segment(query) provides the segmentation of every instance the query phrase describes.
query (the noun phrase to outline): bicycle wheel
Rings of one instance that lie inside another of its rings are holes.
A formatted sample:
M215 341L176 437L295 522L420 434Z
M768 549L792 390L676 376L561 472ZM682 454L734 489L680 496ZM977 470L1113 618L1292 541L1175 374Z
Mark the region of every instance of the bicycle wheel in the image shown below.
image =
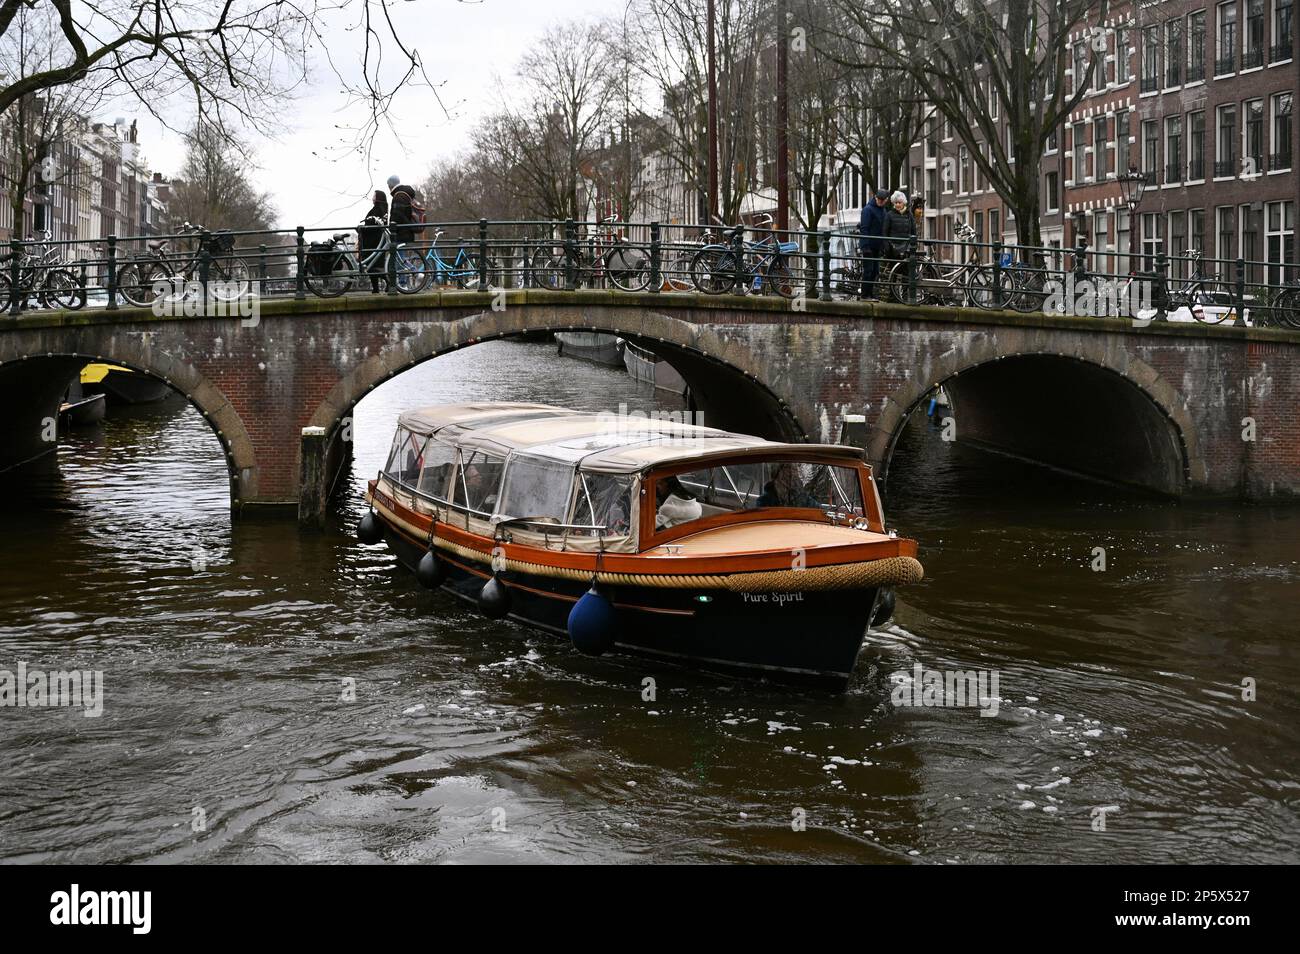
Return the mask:
M1289 287L1282 290L1274 301L1270 323L1284 327L1300 329L1300 287Z
M151 305L155 297L150 273L160 268L154 262L128 262L118 270L116 281L118 293L128 304L141 307Z
M767 269L763 281L764 294L770 288L783 298L794 299L796 292L796 285L790 269L784 260L776 260L771 263Z
M72 273L63 269L55 269L48 273L41 291L41 296L44 303L53 308L74 309L80 306L81 294L78 282Z
M731 250L721 246L707 246L695 254L690 265L690 276L696 289L709 294L722 294L732 290L735 285L735 259Z
M427 285L429 281L429 274L425 271L423 258L417 250L404 248L398 250L396 254L396 285L398 293L407 294L413 294L422 291Z
M648 258L638 250L628 249L616 249L607 256L605 264L606 271L613 285L618 289L625 292L638 292L646 289L650 280L650 263Z
M908 261L900 261L893 266L888 279L890 296L898 303L915 306L925 304L927 300L927 291L922 282L927 279L937 279L933 264L927 263L917 263L915 267L915 281L910 277Z
M304 282L308 290L319 297L328 298L340 296L352 286L355 275L359 269L349 256L338 256L331 271L323 274L309 271L304 277ZM312 263L309 256L308 261L309 268Z
M545 250L539 250L539 254L534 257L532 265L532 271L533 281L536 286L547 290L558 291L564 287L565 280L564 257L548 253L544 254Z
M991 310L1008 307L1021 313L1041 312L1047 295L1045 273L1038 269L1010 270L1002 270L1000 288L992 289L992 267L985 267L989 274L989 281L992 303L984 306Z

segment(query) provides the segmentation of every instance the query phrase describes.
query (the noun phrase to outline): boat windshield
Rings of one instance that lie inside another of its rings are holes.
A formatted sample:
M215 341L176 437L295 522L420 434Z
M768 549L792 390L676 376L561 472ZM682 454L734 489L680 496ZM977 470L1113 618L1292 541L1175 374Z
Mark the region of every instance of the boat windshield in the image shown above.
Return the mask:
M535 519L563 523L567 514L573 480L574 464L549 459L523 456L516 453L510 459L496 512L498 517Z
M622 536L630 533L633 481L632 476L579 472L576 488L576 499L572 523L581 529L575 531L578 535L591 536Z
M459 462L454 475L451 501L454 506L474 511L482 515L491 514L495 508L505 463L505 458L478 450L462 449Z
M695 520L733 512L772 508L804 508L865 515L857 470L851 467L800 461L748 462L720 465L660 478L656 483L656 528L663 529Z

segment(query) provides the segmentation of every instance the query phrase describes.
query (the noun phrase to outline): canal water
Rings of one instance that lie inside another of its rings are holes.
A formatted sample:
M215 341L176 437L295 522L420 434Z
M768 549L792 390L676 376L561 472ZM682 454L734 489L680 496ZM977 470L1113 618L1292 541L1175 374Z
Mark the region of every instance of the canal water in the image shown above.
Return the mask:
M614 658L585 659L564 644L421 590L381 547L364 547L351 538L365 479L381 465L397 413L410 405L474 399L536 400L602 411L652 402L624 374L556 356L553 345L496 342L427 363L383 385L355 413L356 459L330 532L301 532L291 523L230 522L221 448L200 417L181 402L112 413L101 429L73 433L53 466L4 480L0 564L0 670L101 670L105 697L97 719L71 709L0 708L0 859L9 862L328 862L813 861L957 863L1004 862L1294 862L1300 859L1300 664L1296 655L1300 509L1189 506L1127 496L945 442L923 420L912 423L887 485L889 525L919 539L927 580L902 594L895 623L869 639L850 693L830 697ZM918 664L922 671L984 670L998 675L997 712L906 705ZM645 678L655 679L655 699L642 698Z

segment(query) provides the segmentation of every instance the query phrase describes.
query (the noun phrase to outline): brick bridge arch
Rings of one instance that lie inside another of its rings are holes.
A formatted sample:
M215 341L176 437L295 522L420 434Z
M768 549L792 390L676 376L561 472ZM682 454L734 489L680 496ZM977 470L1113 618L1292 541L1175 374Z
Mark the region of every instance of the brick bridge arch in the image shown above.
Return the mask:
M12 460L27 460L50 449L40 438L43 422L82 367L88 363L101 362L125 367L162 381L185 398L199 412L221 444L230 481L232 498L257 495L256 450L243 420L227 395L191 364L156 349L143 337L114 337L110 348L61 348L33 354L10 354L8 346L14 339L0 336L0 401L4 402L6 420L0 426L0 439L18 449L10 455Z
M1146 465L1141 479L1131 478L1129 472L1110 473L1108 478L1179 496L1190 484L1205 483L1208 468L1185 396L1154 368L1129 351L1106 346L1102 341L1086 340L1069 352L1015 345L1010 347L991 336L962 351L952 350L941 355L929 366L927 376L910 378L889 395L875 420L865 449L884 481L908 417L942 384L953 400L958 441L969 428L963 424L962 408L972 406L960 399L963 389L977 406L988 403L990 373L1008 375L1007 369L1018 368L1017 383L1023 383L1028 368L1031 382L1036 374L1044 391L1066 390L1071 385L1091 380L1104 385L1093 395L1108 399L1126 396L1136 417L1151 411L1148 421L1130 420L1122 424L1102 414L1095 417L1098 427L1148 428L1144 449L1150 457L1135 463L1134 474ZM1034 401L1046 405L1049 416L1054 402L1053 394L1021 393L1016 423L1022 428L1049 427L1064 431L1079 423L1076 419L1047 422L1033 412ZM1104 477L1108 468L1077 466L1073 469L1088 476ZM984 427L975 442L1001 450ZM993 417L1006 408L983 408L983 417ZM1074 444L1087 444L1077 432L1070 433ZM1167 430L1159 432L1155 419L1162 420ZM1125 406L1110 399L1111 410ZM1115 445L1114 434L1104 450L1109 450Z
M628 339L669 360L687 382L705 424L791 441L811 440L807 427L790 398L767 384L775 374L768 354L750 348L746 342L724 330L649 309L636 314L623 307L530 306L526 329L531 332L588 331L615 334ZM359 401L381 384L424 362L466 347L519 334L522 326L509 307L495 311L489 308L447 322L431 324L365 358L343 376L311 415L308 424L333 434Z

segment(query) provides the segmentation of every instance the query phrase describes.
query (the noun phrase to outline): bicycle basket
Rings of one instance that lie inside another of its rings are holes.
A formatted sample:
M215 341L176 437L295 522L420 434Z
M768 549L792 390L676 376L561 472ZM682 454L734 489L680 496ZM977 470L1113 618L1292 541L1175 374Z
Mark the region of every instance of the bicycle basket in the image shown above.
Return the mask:
M211 252L215 254L228 254L233 252L235 243L234 237L229 230L219 230L211 234L209 241L209 247Z

